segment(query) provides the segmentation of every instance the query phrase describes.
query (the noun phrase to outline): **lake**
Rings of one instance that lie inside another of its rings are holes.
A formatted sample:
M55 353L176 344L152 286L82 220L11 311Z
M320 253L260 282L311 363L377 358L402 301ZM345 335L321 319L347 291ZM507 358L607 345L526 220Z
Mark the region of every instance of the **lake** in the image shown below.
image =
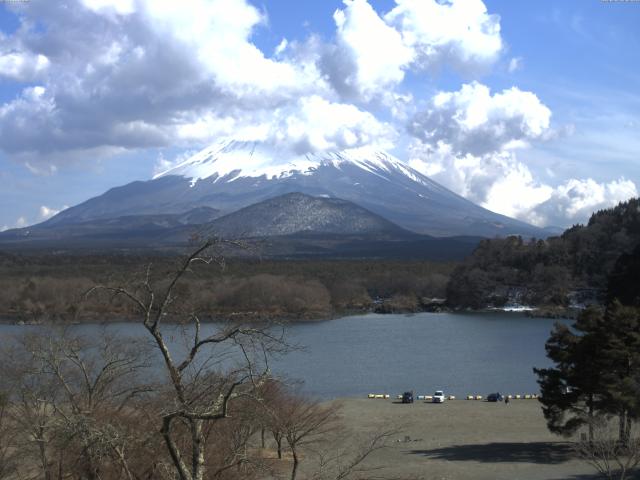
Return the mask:
M460 397L470 394L486 394L496 391L508 394L536 393L538 388L532 368L550 366L545 354L544 344L556 320L526 317L523 313L494 312L490 313L422 313L410 315L370 314L317 322L291 324L287 329L287 339L292 343L306 347L273 362L271 370L288 378L305 380L302 389L308 394L322 398L361 396L371 393L397 394L407 390L414 390L417 394L432 393L436 388ZM147 334L140 324L119 322L108 327L128 338ZM7 342L12 334L39 327L30 326L0 325L0 341ZM83 332L99 329L100 325L77 325L73 329Z

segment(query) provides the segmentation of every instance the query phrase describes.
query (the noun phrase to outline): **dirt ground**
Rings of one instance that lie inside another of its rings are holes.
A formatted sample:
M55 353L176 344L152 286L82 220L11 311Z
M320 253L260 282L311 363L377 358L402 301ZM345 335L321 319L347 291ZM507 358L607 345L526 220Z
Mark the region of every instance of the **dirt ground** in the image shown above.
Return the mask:
M509 404L462 400L448 401L442 404L420 402L404 405L395 400L363 399L343 399L343 421L350 430L357 434L369 433L377 424L400 428L400 433L393 436L390 448L376 452L368 464L385 467L371 476L391 478L414 478L446 480L492 480L593 479L598 478L594 469L573 456L565 440L548 432L539 402L535 400L512 400Z

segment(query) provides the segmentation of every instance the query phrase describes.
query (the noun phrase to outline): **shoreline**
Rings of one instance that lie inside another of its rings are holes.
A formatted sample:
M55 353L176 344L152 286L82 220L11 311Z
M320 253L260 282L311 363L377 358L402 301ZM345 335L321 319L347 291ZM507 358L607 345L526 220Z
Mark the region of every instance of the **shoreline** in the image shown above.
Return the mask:
M304 323L323 322L362 315L374 314L386 316L391 315L409 315L425 313L474 314L502 313L507 314L522 314L530 318L559 319L575 319L580 310L575 308L554 308L542 306L538 307L514 308L501 308L489 307L481 309L468 309L464 308L456 309L446 307L419 309L385 309L373 308L357 310L351 309L324 314L302 316L291 314L278 315L255 312L234 312L223 314L202 316L201 323L220 323L238 320L249 323L267 323L271 322L294 323ZM34 319L32 314L18 314L0 315L0 325L72 325L122 323L139 323L139 317L132 315L91 315L78 319L68 319L60 316L48 317L44 315ZM166 323L180 323L180 317L176 317L166 320Z

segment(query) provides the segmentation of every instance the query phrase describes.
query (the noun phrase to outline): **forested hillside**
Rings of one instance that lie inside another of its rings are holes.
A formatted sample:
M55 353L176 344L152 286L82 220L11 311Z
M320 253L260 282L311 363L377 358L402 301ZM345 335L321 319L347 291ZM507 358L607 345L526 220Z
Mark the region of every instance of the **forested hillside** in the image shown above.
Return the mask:
M455 307L482 308L488 306L500 306L511 301L534 305L567 306L573 300L580 301L580 295L592 294L604 298L609 278L621 256L630 255L640 243L640 200L636 198L620 204L614 208L598 211L592 215L587 225L577 225L567 230L560 236L547 239L526 241L519 237L485 240L464 263L454 270L447 288L448 302ZM627 280L633 273L625 270ZM622 271L624 262L616 269Z

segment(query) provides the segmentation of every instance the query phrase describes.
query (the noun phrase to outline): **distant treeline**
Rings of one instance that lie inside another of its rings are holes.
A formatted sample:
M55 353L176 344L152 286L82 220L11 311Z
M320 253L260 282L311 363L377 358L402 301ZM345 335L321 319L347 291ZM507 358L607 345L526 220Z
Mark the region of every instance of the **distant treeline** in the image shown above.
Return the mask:
M613 208L599 211L592 215L587 225L577 225L567 230L560 236L547 239L526 241L518 237L482 241L472 255L454 270L447 288L447 298L450 305L458 307L483 308L487 306L499 306L516 297L523 303L537 305L568 306L570 293L582 290L591 290L604 298L610 279L616 280L632 259L637 258L640 241L640 200L632 199ZM638 291L640 273L627 289Z
M357 261L262 261L258 259L227 259L224 266L202 269L184 281L178 293L179 307L213 317L286 318L304 319L323 318L347 313L371 311L418 311L433 297L444 297L449 276L455 265L450 263L367 260ZM106 295L94 295L84 299L82 294L96 284L137 288L145 279L149 267L150 281L160 284L179 268L181 256L92 255L86 256L51 255L0 255L0 316L30 322L49 320L80 321L129 318L135 313L131 305L121 297L113 298Z

